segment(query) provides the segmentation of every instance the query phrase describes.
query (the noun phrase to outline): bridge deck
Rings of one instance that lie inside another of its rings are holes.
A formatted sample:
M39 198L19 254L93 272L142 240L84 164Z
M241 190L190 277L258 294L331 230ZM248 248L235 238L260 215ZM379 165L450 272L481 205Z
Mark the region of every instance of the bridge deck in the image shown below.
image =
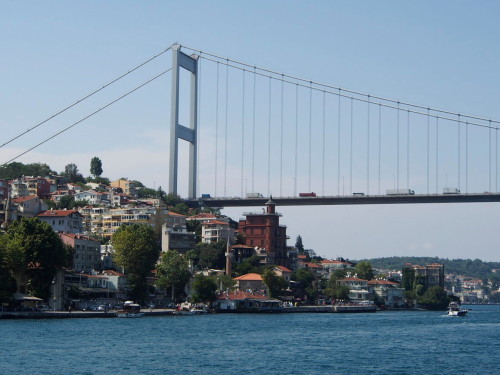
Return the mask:
M493 202L500 202L500 193L483 193L481 194L440 194L432 195L384 195L362 196L327 196L305 197L271 197L277 206L293 206L316 205L349 205L372 204L405 204L428 203L470 203ZM211 207L234 207L257 206L263 206L270 199L266 197L258 198L236 198L227 197L217 198L189 199L184 202L189 206L194 207L204 206Z

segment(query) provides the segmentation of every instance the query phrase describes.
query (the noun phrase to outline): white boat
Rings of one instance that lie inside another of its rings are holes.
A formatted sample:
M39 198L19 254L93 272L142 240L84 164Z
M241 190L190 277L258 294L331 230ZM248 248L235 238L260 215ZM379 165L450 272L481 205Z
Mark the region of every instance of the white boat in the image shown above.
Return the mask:
M126 301L124 304L122 309L117 311L117 317L124 318L135 318L140 317L144 315L145 314L139 310L141 310L140 305L135 303L132 301Z
M459 304L455 302L451 302L448 307L448 316L463 316L467 315L468 311L467 309L462 309Z
M174 315L197 315L206 314L208 313L208 309L206 305L197 304L195 305L186 302L179 305L174 313Z

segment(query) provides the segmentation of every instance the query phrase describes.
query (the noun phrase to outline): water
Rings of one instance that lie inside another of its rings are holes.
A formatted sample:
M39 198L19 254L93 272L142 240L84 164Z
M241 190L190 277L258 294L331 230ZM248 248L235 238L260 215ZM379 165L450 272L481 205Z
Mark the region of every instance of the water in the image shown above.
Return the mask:
M0 320L0 374L69 374L76 375L113 374L347 374L500 374L500 306L474 306L467 317L448 317L442 312L415 311L401 312L378 312L374 314L217 314L202 316L181 316L147 317L136 319L5 320Z

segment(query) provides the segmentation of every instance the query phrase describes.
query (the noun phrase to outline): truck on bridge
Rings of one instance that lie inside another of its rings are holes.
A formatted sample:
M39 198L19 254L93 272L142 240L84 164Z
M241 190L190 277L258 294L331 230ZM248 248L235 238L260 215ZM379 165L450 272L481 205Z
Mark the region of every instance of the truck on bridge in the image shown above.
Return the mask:
M413 195L415 194L414 190L408 189L387 189L386 191L386 195Z
M316 197L316 193L312 192L307 192L309 193L299 193L299 197Z
M254 193L248 193L246 194L246 198L263 198L263 195L261 193L257 193L258 192Z

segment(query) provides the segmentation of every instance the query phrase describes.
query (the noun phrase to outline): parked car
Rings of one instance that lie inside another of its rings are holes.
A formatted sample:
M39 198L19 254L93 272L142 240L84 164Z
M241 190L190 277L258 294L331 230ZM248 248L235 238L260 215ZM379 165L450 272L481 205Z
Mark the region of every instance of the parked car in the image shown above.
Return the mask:
M105 305L99 305L97 309L99 311L105 311L107 310L107 306Z

